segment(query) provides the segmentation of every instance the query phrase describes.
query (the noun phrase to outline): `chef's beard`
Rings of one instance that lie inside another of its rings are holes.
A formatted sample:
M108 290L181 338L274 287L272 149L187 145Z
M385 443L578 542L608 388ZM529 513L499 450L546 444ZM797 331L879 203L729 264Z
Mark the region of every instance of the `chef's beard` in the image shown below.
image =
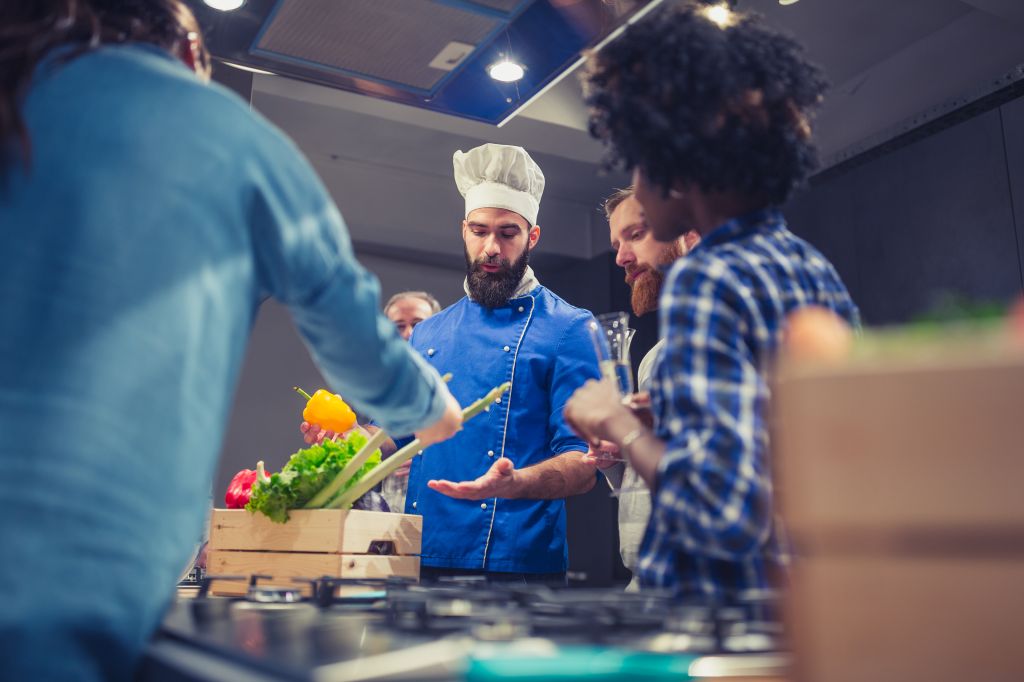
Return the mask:
M505 305L514 293L528 266L530 249L526 247L520 257L513 263L499 256L472 260L466 250L465 254L468 288L473 299L485 307L493 309ZM484 263L500 265L500 270L494 273L488 273L479 266Z
M634 314L638 317L657 309L660 293L664 278L661 268L673 262L684 255L683 250L678 241L672 242L664 252L654 267L646 266L643 273L637 277L630 283L631 289L631 304Z

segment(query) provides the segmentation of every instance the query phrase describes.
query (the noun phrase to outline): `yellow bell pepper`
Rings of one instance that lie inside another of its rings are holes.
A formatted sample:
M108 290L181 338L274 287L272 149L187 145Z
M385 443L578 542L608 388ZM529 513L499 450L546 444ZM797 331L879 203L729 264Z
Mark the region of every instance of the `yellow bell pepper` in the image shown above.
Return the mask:
M339 433L344 433L353 427L356 422L356 416L354 412L339 395L330 393L323 389L317 390L312 396L295 386L296 391L308 399L302 414L305 421L320 426L322 429Z

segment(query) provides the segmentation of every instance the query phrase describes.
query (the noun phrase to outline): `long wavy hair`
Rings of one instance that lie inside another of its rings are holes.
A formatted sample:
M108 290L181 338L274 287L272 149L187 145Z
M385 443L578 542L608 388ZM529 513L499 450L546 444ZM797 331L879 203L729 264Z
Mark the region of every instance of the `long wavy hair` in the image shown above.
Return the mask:
M31 141L22 113L22 106L39 62L54 48L66 45L72 47L60 60L66 62L103 45L134 42L152 43L173 51L179 50L182 42L194 38L199 47L195 55L197 68L209 74L210 56L203 43L198 23L189 8L180 0L17 0L10 2L0 2L0 175L15 158L27 165L31 163Z

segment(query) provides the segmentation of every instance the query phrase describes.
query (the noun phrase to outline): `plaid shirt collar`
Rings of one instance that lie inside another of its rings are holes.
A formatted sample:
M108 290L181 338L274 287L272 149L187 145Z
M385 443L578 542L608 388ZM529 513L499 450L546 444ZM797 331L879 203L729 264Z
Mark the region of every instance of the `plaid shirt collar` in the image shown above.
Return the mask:
M691 252L708 249L723 244L738 240L753 233L767 229L773 229L785 226L785 220L778 208L771 207L747 213L733 218L715 228L701 239Z

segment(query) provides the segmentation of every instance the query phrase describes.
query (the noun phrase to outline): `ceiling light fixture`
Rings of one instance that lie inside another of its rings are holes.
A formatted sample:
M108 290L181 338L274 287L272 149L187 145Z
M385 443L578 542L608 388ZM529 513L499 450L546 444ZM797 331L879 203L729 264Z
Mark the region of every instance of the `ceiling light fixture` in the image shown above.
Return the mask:
M787 6L795 4L800 0L778 0L779 4L783 6Z
M525 71L523 66L506 58L489 66L487 70L490 77L495 80L502 82L514 82L523 78Z
M278 75L273 72L224 60L219 60L222 64L241 70L257 74L270 75Z
M729 7L726 3L704 6L700 11L708 20L715 24L720 28L724 29L729 27L736 23L736 15Z
M245 0L204 0L205 4L214 9L222 11L229 11L237 9L244 4Z

